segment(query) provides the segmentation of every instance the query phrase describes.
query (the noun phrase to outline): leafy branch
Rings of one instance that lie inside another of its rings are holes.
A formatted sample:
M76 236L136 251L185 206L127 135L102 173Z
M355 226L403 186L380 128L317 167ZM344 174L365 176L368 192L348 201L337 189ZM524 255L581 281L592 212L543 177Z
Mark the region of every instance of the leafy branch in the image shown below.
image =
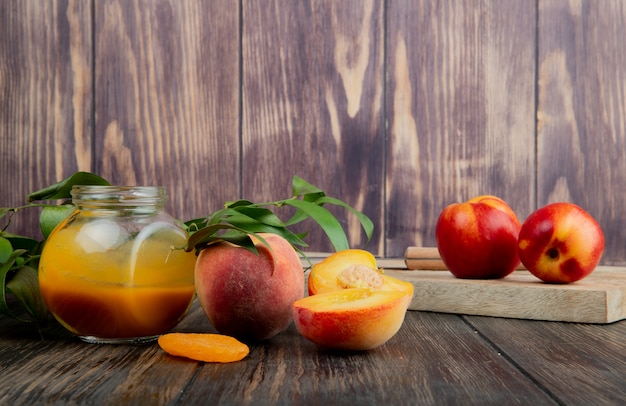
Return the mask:
M185 223L190 234L187 251L195 249L197 253L208 246L222 241L226 241L246 248L256 253L257 251L250 234L264 241L257 233L271 233L280 235L288 241L301 255L306 256L302 249L309 246L304 240L307 233L293 233L290 228L297 224L310 219L316 222L323 230L336 251L348 249L349 245L347 237L342 226L335 216L324 206L333 205L346 209L357 217L369 241L373 233L373 223L367 216L337 198L327 196L322 190L299 177L294 175L292 182L292 197L272 202L256 203L246 200L239 200L225 203L224 208L215 212L204 218L190 220ZM286 221L281 220L269 207L283 208L288 207L295 209L295 213Z
M96 175L86 172L78 172L64 180L32 193L27 196L27 204L16 208L0 208L0 220L4 222L0 232L0 313L19 320L35 322L39 325L45 325L48 317L47 309L40 294L38 280L38 267L40 255L45 241L53 229L73 211L74 207L67 199L71 199L71 190L74 185L109 185L106 180ZM39 239L13 234L7 231L13 216L24 209L40 208L39 226L43 238ZM45 200L64 200L59 204L34 203ZM12 294L16 301L15 306L7 299L8 294ZM21 317L19 309L26 313L28 318Z

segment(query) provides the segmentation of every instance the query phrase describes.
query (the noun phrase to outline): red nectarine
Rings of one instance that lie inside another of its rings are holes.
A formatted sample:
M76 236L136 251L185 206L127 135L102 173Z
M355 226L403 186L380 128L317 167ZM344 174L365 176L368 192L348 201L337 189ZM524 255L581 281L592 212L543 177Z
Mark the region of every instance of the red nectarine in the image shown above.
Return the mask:
M443 209L436 223L436 237L439 253L444 263L453 275L458 278L479 279L495 279L502 278L513 272L520 262L518 254L517 244L520 227L520 222L510 206L503 200L497 197L488 195L473 198L464 203L451 204Z
M594 271L600 260L604 249L604 237L601 227L591 215L575 204L563 202L549 204L535 211L526 219L522 225L519 236L519 255L522 262L531 273L545 282L558 283L567 283L581 280Z

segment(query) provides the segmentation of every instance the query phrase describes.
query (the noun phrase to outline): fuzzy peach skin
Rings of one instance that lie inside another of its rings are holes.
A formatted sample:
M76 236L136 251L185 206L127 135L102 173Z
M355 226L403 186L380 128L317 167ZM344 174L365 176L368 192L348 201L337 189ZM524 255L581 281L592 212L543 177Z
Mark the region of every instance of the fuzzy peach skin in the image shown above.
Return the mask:
M595 270L603 254L605 241L601 227L591 215L578 206L568 202L560 202L547 205L534 212L523 222L519 236L519 254L522 262L532 274L545 282L552 283L571 283L585 278Z
M254 342L268 339L285 330L292 321L291 304L304 296L304 273L300 259L293 247L283 238L275 234L261 234L271 248L271 252L262 242L255 242L259 255L248 250L225 242L210 246L201 251L197 259L195 270L195 282L197 297L206 315L215 328L222 334L233 336L243 341Z
M519 232L521 225L514 212L505 201L495 196L486 195L474 197L463 203L457 203L449 205L443 209L437 221L435 230L438 249L442 259L452 274L457 278L478 279L495 279L502 278L513 272L520 262L517 245Z
M293 304L293 317L297 329L303 337L316 344L331 349L361 351L373 349L385 343L398 332L404 320L405 315L412 296L400 291L374 291L370 289L356 288L350 288L332 292L322 293L300 299Z
M412 295L414 286L410 283L385 275L383 271L378 269L376 259L370 252L358 249L348 249L334 253L313 266L308 278L308 291L310 295L334 291L347 288L368 288L387 291L402 291Z

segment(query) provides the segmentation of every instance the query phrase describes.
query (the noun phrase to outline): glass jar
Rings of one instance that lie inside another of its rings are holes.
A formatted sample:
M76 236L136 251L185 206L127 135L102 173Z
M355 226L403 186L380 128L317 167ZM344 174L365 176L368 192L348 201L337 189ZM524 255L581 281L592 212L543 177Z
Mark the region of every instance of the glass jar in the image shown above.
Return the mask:
M52 315L65 327L84 341L98 343L138 343L151 341L175 326L186 315L194 296L194 269L196 257L194 252L185 252L188 235L181 224L163 210L167 195L164 187L73 186L72 195L76 210L55 228L46 242L40 259L39 278L41 294Z

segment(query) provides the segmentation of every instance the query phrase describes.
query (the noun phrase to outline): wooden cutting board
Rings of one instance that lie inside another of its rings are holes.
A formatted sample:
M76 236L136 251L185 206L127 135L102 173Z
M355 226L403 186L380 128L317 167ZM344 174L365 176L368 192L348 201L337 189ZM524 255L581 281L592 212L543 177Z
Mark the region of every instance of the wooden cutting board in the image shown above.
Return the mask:
M626 267L604 267L600 266L585 279L574 283L562 285L548 284L542 282L527 271L519 270L501 280L470 280L456 279L448 270L400 270L386 269L386 274L412 283L415 288L414 297L409 309L414 310L501 317L542 320L590 323L610 323L626 318Z

